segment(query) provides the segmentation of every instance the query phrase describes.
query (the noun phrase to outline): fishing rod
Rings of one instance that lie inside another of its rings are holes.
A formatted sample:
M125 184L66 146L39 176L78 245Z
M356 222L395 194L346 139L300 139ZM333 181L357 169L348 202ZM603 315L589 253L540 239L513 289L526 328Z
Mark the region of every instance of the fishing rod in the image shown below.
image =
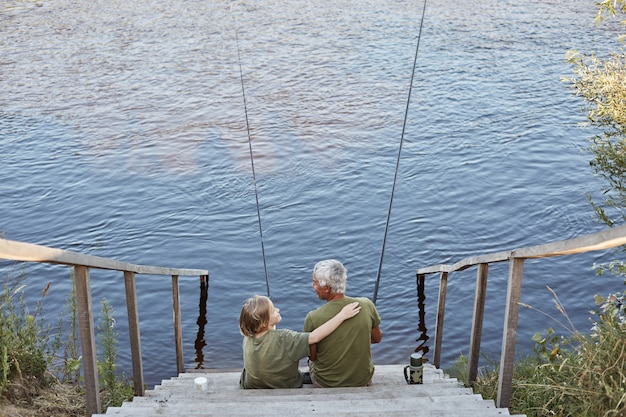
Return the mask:
M397 158L389 205L382 247L373 297L373 303L376 304L380 282L383 261L387 237L390 221L391 212L398 172L402 149L403 141L405 132L412 89L417 59L421 37L424 20L426 5L426 0L424 0L423 8L419 30L413 65L405 112L399 148Z
M268 274L267 269L267 264L264 245L263 232L257 185L253 153L252 146L252 142L249 123L243 73L241 61L241 56L238 38L237 24L236 23L233 15L231 14L234 22L236 43L237 49L239 69L245 116L246 125L250 157L253 180L256 202L257 214L259 229L263 261L267 294L270 298L270 291Z

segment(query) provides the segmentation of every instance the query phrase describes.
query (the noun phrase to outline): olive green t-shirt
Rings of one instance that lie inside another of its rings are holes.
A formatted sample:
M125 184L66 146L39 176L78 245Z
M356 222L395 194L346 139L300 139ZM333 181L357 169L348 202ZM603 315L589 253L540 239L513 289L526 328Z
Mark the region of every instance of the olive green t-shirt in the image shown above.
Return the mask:
M369 384L374 373L374 367L371 355L371 329L379 327L381 319L373 303L368 298L358 298L344 297L343 299L331 301L315 310L308 313L305 319L304 332L310 332L317 328L333 317L346 305L357 300L361 307L361 312L352 318L345 321L332 333L317 344L317 353L313 368L315 380L324 387L339 387L362 386Z
M298 388L302 386L302 375L299 370L299 360L309 355L309 333L302 333L284 329L271 330L259 338L253 337L244 337L242 345L243 349L244 367L240 380L240 386L245 389L258 388Z

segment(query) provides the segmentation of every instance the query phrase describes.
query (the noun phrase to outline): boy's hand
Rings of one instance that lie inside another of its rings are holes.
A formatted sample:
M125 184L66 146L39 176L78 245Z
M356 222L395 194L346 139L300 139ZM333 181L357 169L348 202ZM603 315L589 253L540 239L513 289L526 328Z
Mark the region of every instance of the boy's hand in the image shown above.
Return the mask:
M341 309L341 314L344 319L348 319L355 316L356 315L360 312L361 308L360 304L357 302L353 302L343 307L342 311Z

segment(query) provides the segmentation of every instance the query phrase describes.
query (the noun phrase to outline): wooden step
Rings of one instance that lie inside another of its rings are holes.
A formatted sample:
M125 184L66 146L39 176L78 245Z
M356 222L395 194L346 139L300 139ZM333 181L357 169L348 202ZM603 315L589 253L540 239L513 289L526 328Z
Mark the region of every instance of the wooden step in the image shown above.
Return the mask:
M238 386L240 371L213 372L198 370L187 372L167 380L147 391L145 397L137 397L119 407L112 407L99 416L134 416L194 417L225 416L235 417L256 416L312 416L329 415L342 417L347 416L400 416L475 417L510 416L508 409L496 408L493 400L485 400L469 388L463 387L456 379L448 377L432 365L426 364L424 368L424 384L409 385L405 382L402 365L377 366L371 386L346 388L313 388L311 384L298 389L254 390L242 390ZM201 376L207 378L208 384L206 391L195 388L194 379Z

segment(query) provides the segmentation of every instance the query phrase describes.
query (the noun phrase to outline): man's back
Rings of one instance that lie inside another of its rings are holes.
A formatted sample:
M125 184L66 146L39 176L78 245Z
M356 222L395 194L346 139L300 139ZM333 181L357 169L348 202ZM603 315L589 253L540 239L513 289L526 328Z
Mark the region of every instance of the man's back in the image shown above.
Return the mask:
M371 356L371 333L373 328L379 327L381 319L372 302L366 298L357 298L345 297L341 299L330 301L317 309L308 313L304 325L304 331L309 332L320 326L335 315L346 305L357 300L361 306L360 314L345 322L334 332L317 344L316 355L313 369L315 381L325 387L365 386L370 382L374 372L374 368Z

